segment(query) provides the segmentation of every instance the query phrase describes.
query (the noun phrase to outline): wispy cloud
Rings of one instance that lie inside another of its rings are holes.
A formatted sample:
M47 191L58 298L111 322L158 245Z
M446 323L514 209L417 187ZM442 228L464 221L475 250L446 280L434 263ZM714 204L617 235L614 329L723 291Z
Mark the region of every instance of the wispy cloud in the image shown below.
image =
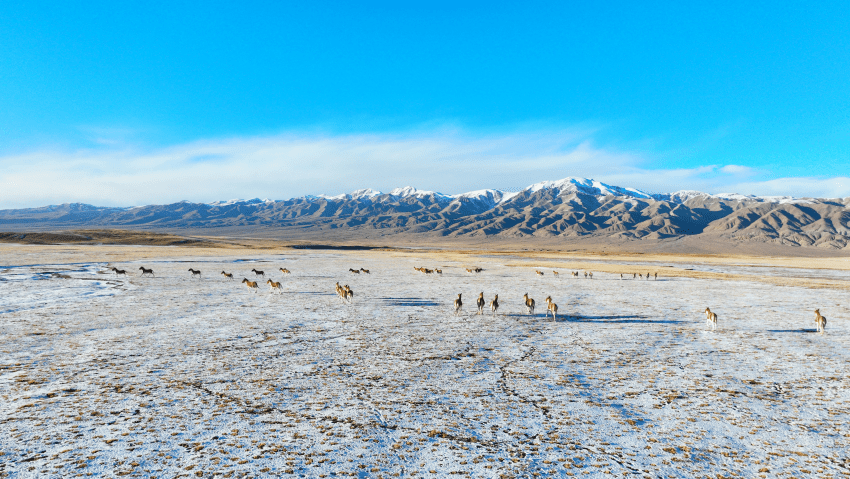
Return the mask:
M732 175L746 176L750 176L758 173L758 170L753 168L741 165L730 164L720 167L718 170L719 172Z
M735 192L745 192L765 196L789 196L824 198L845 198L850 196L850 177L817 178L813 177L786 177L760 181L744 182L733 185Z
M437 133L420 132L394 135L336 135L294 134L198 141L156 149L104 145L94 150L63 151L47 150L0 158L0 208L18 208L72 202L126 206L187 200L204 202L240 197L264 197L282 199L309 194L335 194L365 187L387 190L406 185L452 193L484 188L520 188L539 181L574 176L590 177L615 185L660 192L682 189L697 189L711 192L732 191L741 193L839 197L850 196L850 182L845 178L786 178L760 180L765 173L740 165L710 165L679 169L654 169L644 154L600 147L593 142L591 133L580 130L529 132L489 136L442 130Z

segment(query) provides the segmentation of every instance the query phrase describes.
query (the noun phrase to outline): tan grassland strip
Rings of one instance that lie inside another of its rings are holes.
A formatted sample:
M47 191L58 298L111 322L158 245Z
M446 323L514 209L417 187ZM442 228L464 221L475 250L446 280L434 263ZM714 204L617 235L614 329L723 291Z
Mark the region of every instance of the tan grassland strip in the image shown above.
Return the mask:
M783 267L792 268L818 269L850 270L850 256L837 258L836 257L822 258L775 256L738 255L666 254L608 253L578 253L522 252L518 253L502 252L482 252L477 254L499 255L546 259L591 259L611 261L638 262L674 262L678 263L689 262L718 265Z
M724 273L689 270L674 265L698 263L702 264L740 266L763 266L816 269L850 270L850 259L838 258L813 259L807 258L701 255L663 255L607 254L603 255L573 254L494 252L476 250L462 251L438 250L415 250L385 248L373 250L333 250L334 254L384 257L388 255L399 258L422 259L447 268L469 267L493 261L495 255L506 266L519 267L593 271L598 273L623 274L658 272L661 278L676 277L733 281L754 281L781 286L795 286L816 289L850 290L850 281L824 279ZM279 243L265 241L249 247L233 243L209 244L204 246L102 245L80 244L42 245L0 244L4 257L3 266L24 265L35 261L29 256L36 253L39 257L37 262L64 263L87 261L114 263L149 260L186 255L212 258L237 255L284 254L299 251ZM636 265L637 262L661 262L670 264L660 269L657 265Z
M736 274L689 270L679 267L666 267L660 268L656 265L646 266L631 264L619 264L614 261L632 262L703 263L718 265L741 266L766 266L796 268L846 270L850 269L850 261L836 258L819 260L815 259L746 257L742 256L656 255L569 255L526 253L519 254L472 251L454 252L442 251L440 252L418 252L417 256L431 256L435 260L451 260L467 265L473 265L493 260L492 256L504 255L503 263L509 267L537 268L590 271L603 273L631 275L635 273L658 272L661 279L675 277L732 281L754 281L781 286L793 286L820 289L850 290L850 281L792 277L788 278L756 274ZM610 262L603 263L587 261L589 259L603 259ZM398 256L407 256L413 253L394 252ZM479 257L485 254L492 257L486 259ZM519 256L529 260L514 259Z
M788 286L803 287L815 289L827 289L850 290L850 281L814 279L810 278L788 278L759 275L735 274L685 270L685 269L665 267L659 273L661 279L674 277L733 281L754 281L781 286ZM556 269L560 268L608 273L617 275L622 274L644 273L649 270L631 265L570 262L569 265L551 263L544 263L545 267ZM541 262L516 262L505 265L509 267L521 267L532 268L541 266ZM649 272L656 272L657 268Z
M475 256L486 256L488 261L500 256L506 261L517 258L559 261L587 261L590 269L598 268L594 265L603 264L594 261L634 263L654 263L658 262L677 263L695 263L711 265L783 267L790 268L840 270L850 270L850 256L821 258L777 256L735 255L709 255L672 253L668 254L614 253L574 253L568 252L560 253L548 251L515 251L459 250L419 250L414 254L435 254L445 258L451 258L466 262L484 261ZM386 248L395 252L404 254L413 252L406 250Z

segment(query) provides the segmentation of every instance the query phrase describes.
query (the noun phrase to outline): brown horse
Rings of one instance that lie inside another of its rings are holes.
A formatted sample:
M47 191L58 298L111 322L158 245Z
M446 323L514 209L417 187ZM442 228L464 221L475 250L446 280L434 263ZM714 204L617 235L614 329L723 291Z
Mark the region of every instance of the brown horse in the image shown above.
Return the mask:
M535 303L534 299L530 298L527 293L525 294L524 295L524 301L527 311L528 315L534 315Z
M548 318L548 314L551 312L553 317L553 321L556 321L556 315L558 310L558 306L552 301L551 296L547 296L546 300L547 306L547 313L546 317Z
M259 287L257 282L247 280L247 278L243 278L243 279L242 283L246 285L246 287L250 289L255 292L257 291Z
M495 317L497 311L499 307L498 297L497 293L494 298L489 304L492 312Z
M282 287L280 282L275 282L270 279L268 279L266 284L270 285L270 292L272 292L276 291L280 294L282 294Z

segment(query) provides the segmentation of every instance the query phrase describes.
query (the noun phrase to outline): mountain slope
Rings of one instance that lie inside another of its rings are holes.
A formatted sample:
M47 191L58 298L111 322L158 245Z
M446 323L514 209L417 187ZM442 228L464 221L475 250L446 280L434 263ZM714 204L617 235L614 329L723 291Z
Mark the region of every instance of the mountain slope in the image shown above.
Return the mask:
M482 190L456 195L449 195L406 187L383 193L368 189L335 196L310 196L280 201L255 199L222 201L209 204L184 202L128 208L110 208L79 204L70 204L18 210L0 210L0 229L53 229L91 227L182 228L269 227L292 231L380 231L384 234L417 234L456 237L525 237L570 238L590 236L620 239L659 239L703 235L717 236L741 241L770 242L801 246L844 248L850 243L850 199L802 199L786 197L760 197L731 194L712 195L695 191L683 191L667 194L651 194L635 189L612 186L586 178L566 178L561 180L537 183L517 192Z

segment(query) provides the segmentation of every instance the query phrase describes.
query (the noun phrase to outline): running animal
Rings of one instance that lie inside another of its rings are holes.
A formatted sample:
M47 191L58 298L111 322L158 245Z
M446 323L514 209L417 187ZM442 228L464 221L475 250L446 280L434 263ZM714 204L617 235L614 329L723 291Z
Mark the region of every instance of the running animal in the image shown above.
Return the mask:
M259 271L255 269L250 270L253 272L254 272L256 277L260 277L261 275L264 279L265 277L264 273L263 271Z
M496 294L494 298L489 304L492 312L495 317L497 311L499 307L498 298L498 294Z
M827 321L825 317L820 314L819 309L816 309L815 312L816 316L815 321L817 327L817 331L824 334Z
M268 279L266 284L270 285L270 292L272 292L276 291L280 294L282 294L282 290L281 283L279 282L275 282L270 279Z
M257 282L255 281L250 281L246 279L248 278L243 278L243 279L242 283L246 285L247 288L255 292L257 291L259 287Z
M356 274L360 274L360 270L358 270L350 268L349 271L350 272Z
M201 271L199 270L195 270L191 268L189 268L188 271L192 273L192 277L193 277L197 276L200 280L201 276Z
M476 301L478 312L477 314L479 315L483 314L484 307L485 305L485 301L483 292L482 291Z
M559 273L558 272L553 270L553 274L555 277L559 277Z
M459 293L457 298L454 302L455 315L459 315L463 305L461 295L462 297L462 293Z
M234 278L232 273L226 273L224 270L223 272L222 270L221 275L228 279L233 280Z
M336 291L341 300L345 303L349 303L353 300L354 294L353 290L347 285L341 287L338 282L335 285Z
M142 267L141 267L138 269L142 271L142 272L140 276L144 276L144 275L148 274L153 277L155 276L153 270Z
M544 276L544 273L541 271L537 270L535 271L538 276Z
M705 309L705 313L707 318L707 324L712 327L713 330L716 330L717 326L718 318L717 314L710 311L708 307Z
M524 303L526 307L527 311L527 314L532 315L534 314L535 304L535 303L534 299L528 297L528 293L524 294Z
M114 267L110 269L117 275L126 275L126 270L124 270L118 269Z
M548 319L548 314L551 312L553 316L553 321L556 321L556 315L558 310L558 306L552 301L551 296L547 296L546 300L547 306L547 311L546 316Z
M289 270L286 268L279 268L280 272L287 275L291 274L290 270Z
M363 273L368 274L370 274L370 271L366 269L361 267L360 271Z

